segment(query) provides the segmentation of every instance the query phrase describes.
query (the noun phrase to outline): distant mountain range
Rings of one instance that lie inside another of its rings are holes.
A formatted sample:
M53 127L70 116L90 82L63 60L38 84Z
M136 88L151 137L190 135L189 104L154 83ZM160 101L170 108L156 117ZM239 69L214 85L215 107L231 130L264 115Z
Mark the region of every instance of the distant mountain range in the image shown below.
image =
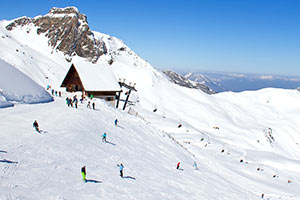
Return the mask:
M201 79L190 80L189 77L186 77L179 74L173 71L168 70L162 72L168 77L170 81L178 85L189 88L198 89L199 89L208 94L212 94L216 93L212 88L210 84L208 84L210 80L209 79L205 79L205 81L199 80ZM203 78L205 78L204 75Z
M300 77L293 76L275 75L252 74L236 73L214 72L197 72L195 73L190 72L186 73L181 73L181 76L185 78L185 82L191 81L194 86L197 83L207 86L211 90L209 91L222 92L227 91L240 92L248 90L257 90L265 88L274 88L293 89L297 89L300 85Z

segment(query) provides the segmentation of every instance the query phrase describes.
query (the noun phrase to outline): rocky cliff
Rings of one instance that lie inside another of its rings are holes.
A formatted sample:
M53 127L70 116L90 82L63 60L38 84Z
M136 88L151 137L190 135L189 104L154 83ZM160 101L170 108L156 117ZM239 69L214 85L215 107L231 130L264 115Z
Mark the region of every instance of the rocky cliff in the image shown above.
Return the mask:
M192 81L181 75L169 70L163 72L169 79L172 82L181 86L187 87L190 88L199 89L208 94L214 94L217 93L205 85L198 82L196 82Z
M52 8L46 16L41 16L33 18L24 17L14 20L13 22L6 26L6 29L10 31L19 26L25 26L30 24L34 24L37 28L37 34L45 34L46 37L49 38L48 45L54 49L63 52L66 56L67 61L71 61L71 57L75 55L85 58L92 62L96 62L101 55L107 53L107 49L104 42L95 38L93 34L88 25L87 18L85 15L80 13L77 8L73 7L68 7L66 8Z

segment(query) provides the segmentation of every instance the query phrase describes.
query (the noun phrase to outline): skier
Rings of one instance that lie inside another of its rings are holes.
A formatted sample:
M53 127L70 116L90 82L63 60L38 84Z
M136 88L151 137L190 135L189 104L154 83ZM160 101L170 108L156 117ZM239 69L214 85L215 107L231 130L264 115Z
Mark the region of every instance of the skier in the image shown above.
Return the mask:
M180 165L180 161L179 163L178 161L176 169L179 169Z
M105 131L102 135L102 142L106 142L106 133Z
M92 105L93 110L95 110L95 102L93 102Z
M59 91L59 97L61 97L61 91Z
M34 127L36 131L40 133L39 126L38 122L37 121L36 119L33 124L33 128Z
M72 98L69 98L69 103L71 107L73 107L73 103Z
M80 102L83 103L84 97L83 93L81 96Z
M193 165L195 168L195 170L198 170L197 164L195 160Z
M91 108L90 103L90 101L88 101L87 108Z
M83 177L83 181L87 182L86 181L86 166L84 166L81 168L81 172Z
M120 165L116 165L119 167L120 171L120 175L123 179L123 171L124 167L122 163Z
M116 127L118 123L118 119L115 119L114 124L115 122L115 125Z
M73 103L75 103L75 108L78 108L77 103L78 105L78 100L76 94L73 98Z

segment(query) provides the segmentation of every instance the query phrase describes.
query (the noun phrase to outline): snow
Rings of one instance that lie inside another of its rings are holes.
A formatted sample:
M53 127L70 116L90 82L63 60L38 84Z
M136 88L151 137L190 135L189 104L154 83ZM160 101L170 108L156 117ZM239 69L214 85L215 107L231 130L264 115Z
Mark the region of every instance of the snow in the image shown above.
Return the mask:
M88 109L86 105L88 100L79 105L78 109L65 106L65 96L73 96L73 93L63 93L63 98L55 97L55 101L47 104L18 104L14 107L0 110L0 155L0 199L140 199L221 200L260 199L263 193L265 199L276 200L300 200L300 171L300 135L298 130L300 126L300 93L296 90L291 90L268 88L257 91L249 91L238 93L226 92L210 96L198 90L184 88L169 82L165 76L128 48L122 41L108 35L94 32L96 37L101 37L106 43L110 54L101 56L97 63L101 66L113 57L114 61L110 67L118 80L120 78L127 83L136 83L137 92L132 92L129 100L134 103L123 111L112 107L101 100L94 99L96 110ZM10 32L0 27L0 58L21 71L41 86L49 84L57 91L71 64L66 62L62 53L52 51L43 35L37 36L33 27L23 27ZM119 178L117 164L124 163L126 179ZM85 165L87 169L87 183L82 182L80 168ZM39 122L42 133L34 132L32 125L34 119ZM106 131L108 143L101 143L101 134ZM176 170L176 162L181 162L181 170ZM193 168L193 161L197 161L199 170ZM114 125L115 118L119 119L119 128ZM0 102L7 102L4 97L0 97ZM85 63L84 59L76 58L80 62ZM5 27L5 21L0 23L1 27ZM122 99L127 89L123 88ZM27 28L33 28L27 35ZM32 45L27 41L34 41ZM117 49L125 47L122 51Z
M12 106L11 102L30 103L28 104L39 103L44 103L49 102L54 100L42 87L38 85L32 80L24 74L7 63L0 59L0 83L1 95L2 97L0 101L0 107Z
M120 91L120 87L112 71L110 66L106 63L99 64L99 63L94 64L86 62L83 62L78 59L74 59L73 63L78 73L85 90L86 91Z

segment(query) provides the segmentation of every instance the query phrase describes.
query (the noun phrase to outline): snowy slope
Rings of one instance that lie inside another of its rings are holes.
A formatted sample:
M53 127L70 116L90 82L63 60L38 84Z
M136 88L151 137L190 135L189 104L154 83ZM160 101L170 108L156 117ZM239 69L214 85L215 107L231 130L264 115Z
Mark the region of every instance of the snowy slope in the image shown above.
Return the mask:
M227 180L219 180L218 176L209 173L209 169L206 171L194 170L192 166L193 156L178 145L165 134L138 118L110 108L102 102L97 101L98 110L87 109L86 104L80 105L78 109L68 108L65 104L63 99L56 99L55 103L36 105L24 105L11 109L7 109L0 113L2 119L0 123L3 128L0 135L1 141L7 141L1 144L0 160L1 174L0 178L1 188L0 199L131 199L211 199L211 194L203 191L210 190L211 184L215 185L215 191L221 190L227 184ZM244 193L241 188L226 187L227 192L222 192L222 196L217 195L215 199L231 199ZM116 165L121 162L125 165L125 178L121 179ZM80 169L85 164L87 168L87 183L81 181ZM31 123L35 118L39 121L42 133L34 132ZM105 130L108 134L108 143L101 143L101 135ZM182 161L182 171L174 169L178 161ZM120 120L119 127L112 125L116 116ZM245 191L246 199L252 199L255 195ZM18 122L18 129L12 122Z
M53 98L40 86L24 74L12 66L5 62L0 59L0 87L1 91L2 101L0 101L0 107L5 107L14 105L11 102L30 103L28 104L39 103L44 103L53 101Z
M0 199L158 199L226 199L230 200L257 199L263 194L270 199L300 199L299 184L300 151L299 144L300 136L298 132L300 106L300 94L297 90L267 89L258 91L237 93L227 92L214 95L208 95L200 91L181 87L169 82L165 76L136 54L119 39L103 34L94 32L95 36L104 41L109 53L101 56L97 63L105 63L112 61L111 67L117 78L125 79L127 83L136 83L137 92L132 93L130 100L136 103L129 106L134 116L108 106L99 100L96 107L101 111L90 111L82 104L78 110L65 107L63 99L55 99L54 103L38 105L21 105L0 111L0 126L5 128L0 133L0 141L9 141L0 145L1 193ZM33 30L26 34L27 26L21 27L9 32L4 27L9 22L4 21L0 22L0 58L13 65L42 86L50 84L57 90L70 66L61 52L52 52L43 35L36 35ZM102 183L89 182L85 184L80 181L80 167L87 165L88 178ZM116 165L122 161L125 165L125 175L131 176L126 179L120 179ZM32 123L36 118L39 122L44 133L39 135L32 130ZM99 135L104 131L108 131L108 139L112 144L101 144ZM120 121L121 128L112 125L116 116ZM184 170L175 170L176 163L180 161ZM195 159L198 163L199 170L194 170L192 164Z

